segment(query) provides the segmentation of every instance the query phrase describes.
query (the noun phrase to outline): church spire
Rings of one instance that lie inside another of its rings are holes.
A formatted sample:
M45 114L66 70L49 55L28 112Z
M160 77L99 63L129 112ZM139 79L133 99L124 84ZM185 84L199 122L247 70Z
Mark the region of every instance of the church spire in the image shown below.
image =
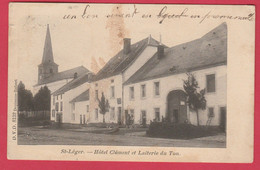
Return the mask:
M47 24L47 29L45 41L43 55L42 60L42 64L50 63L54 63L53 55L52 46L50 32L49 28L49 24Z
M41 84L47 78L57 73L58 73L58 65L54 62L53 55L51 39L49 27L49 25L47 25L47 29L45 41L44 47L43 51L42 62L39 66L38 64L38 84Z

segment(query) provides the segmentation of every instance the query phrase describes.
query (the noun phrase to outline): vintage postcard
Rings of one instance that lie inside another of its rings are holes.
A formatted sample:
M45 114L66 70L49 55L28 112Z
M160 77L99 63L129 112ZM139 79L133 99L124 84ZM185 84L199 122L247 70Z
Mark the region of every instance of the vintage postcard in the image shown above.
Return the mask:
M255 7L247 5L184 5L162 4L103 4L81 3L9 3L9 50L8 75L8 158L27 160L71 160L94 161L141 161L164 162L245 162L249 163L253 161L254 83L255 17Z

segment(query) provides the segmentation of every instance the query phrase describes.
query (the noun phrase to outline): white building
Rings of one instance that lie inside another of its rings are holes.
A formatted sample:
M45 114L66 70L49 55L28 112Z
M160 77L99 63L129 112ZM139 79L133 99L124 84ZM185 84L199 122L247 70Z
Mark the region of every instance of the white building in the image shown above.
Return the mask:
M98 98L100 99L103 92L106 99L108 99L110 107L109 109L109 113L105 114L105 121L109 123L113 122L118 124L124 123L125 119L124 107L123 98L124 94L123 87L123 83L127 80L139 69L156 53L159 42L150 36L138 42L131 45L131 40L127 38L124 39L123 49L116 55L108 61L108 63L95 75L91 84L90 96L94 96L90 98L90 122L102 122L104 117L100 113L98 105Z
M75 102L80 101L82 101L77 98L79 95L86 94L83 92L87 91L90 87L90 82L92 74L91 72L90 72L75 78L74 79L57 90L51 94L51 120L56 122L67 123L77 124L81 123L85 123L86 121L86 112L82 113L83 112L78 112L78 114L76 114L75 109ZM81 121L80 119L81 116ZM83 121L84 118L84 122Z
M227 25L224 23L198 39L169 48L155 40L151 36L131 45L131 39L124 39L124 45L122 50L116 55L94 76L76 86L72 85L77 79L72 81L53 93L52 100L52 109L53 113L52 120L59 121L61 118L56 115L62 115L62 122L79 124L103 122L103 116L100 112L98 101L103 93L109 104L109 110L105 115L105 122L124 124L127 118L132 116L135 124L148 124L152 121L161 121L165 119L171 122L178 123L182 123L189 122L193 124L197 124L197 116L188 107L186 94L183 88L183 80L187 79L187 72L194 74L201 89L206 88L207 109L199 112L199 121L201 125L221 125L225 126L226 112L227 60Z
M196 125L197 123L197 118L195 113L190 111L187 102L187 98L183 88L183 80L187 79L186 73L190 72L194 74L201 89L206 88L207 109L199 112L199 121L201 125L206 125L208 121L211 125L221 125L225 124L226 114L226 104L227 68L227 27L225 22L202 37L193 41L178 45L171 48L167 48L162 50L158 47L158 52L140 69L124 83L124 107L128 112L134 116L134 123L140 124L145 122L149 124L152 121L161 121L163 117L172 122L179 123L189 122Z

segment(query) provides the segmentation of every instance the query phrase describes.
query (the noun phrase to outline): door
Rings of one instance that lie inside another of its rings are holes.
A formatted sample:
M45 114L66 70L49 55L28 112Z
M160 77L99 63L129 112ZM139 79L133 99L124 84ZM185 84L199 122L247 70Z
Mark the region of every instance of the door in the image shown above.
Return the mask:
M173 122L175 123L178 123L179 121L179 110L178 109L174 109L173 112L173 120L174 118Z
M80 124L82 124L82 115L80 115Z
M124 117L125 121L124 119L126 125L128 125L128 121L129 123L128 119L129 115L128 114L128 110L125 110L125 119Z
M167 118L170 122L175 123L184 123L187 119L187 106L186 97L187 99L185 92L181 90L174 90L170 92L167 97Z
M83 124L87 123L86 122L86 115L83 115Z
M147 121L146 116L146 111L142 110L144 111L141 111L141 124L144 126L146 126L146 119Z
M223 132L226 132L226 107L220 107L220 127Z
M62 113L57 113L56 116L56 122L61 123L62 123Z
M118 123L120 126L122 122L120 121L122 120L121 115L122 114L121 111L121 107L118 107Z

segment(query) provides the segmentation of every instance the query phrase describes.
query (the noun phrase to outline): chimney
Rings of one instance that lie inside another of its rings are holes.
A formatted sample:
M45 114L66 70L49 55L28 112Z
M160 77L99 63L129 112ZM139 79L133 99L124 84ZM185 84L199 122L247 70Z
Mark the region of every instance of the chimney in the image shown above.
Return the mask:
M124 54L128 54L131 50L131 39L129 38L124 38L124 43L123 52Z
M74 74L74 78L75 80L78 76L77 72L75 72Z
M157 51L158 59L160 59L164 57L164 46L160 44L159 46L158 44Z

